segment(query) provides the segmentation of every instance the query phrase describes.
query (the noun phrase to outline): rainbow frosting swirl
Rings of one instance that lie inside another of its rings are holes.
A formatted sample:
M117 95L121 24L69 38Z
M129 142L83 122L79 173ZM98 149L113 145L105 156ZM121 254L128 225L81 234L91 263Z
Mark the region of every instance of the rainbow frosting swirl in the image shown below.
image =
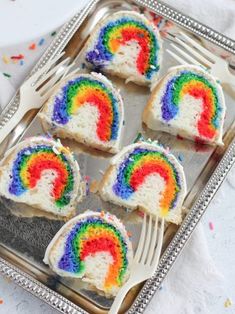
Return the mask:
M86 267L85 263L86 257L102 252L106 252L110 254L113 260L109 267L106 277L104 280L104 287L106 291L114 286L118 287L122 285L124 276L126 273L128 264L127 253L127 244L121 233L113 224L109 223L99 216L89 216L79 220L73 227L69 233L66 240L62 257L59 259L57 267L62 270L68 272L73 273L80 277L84 275L86 271Z
M202 99L202 105L203 109L200 117L197 123L197 127L199 135L208 139L213 139L220 125L221 114L222 112L222 108L219 102L219 99L216 87L203 76L196 73L190 71L184 70L180 72L180 74L176 76L169 80L166 86L164 94L161 100L161 107L162 119L168 122L176 117L178 113L179 109L179 104L184 96L188 94L196 99Z
M134 17L123 17L109 22L99 30L98 41L93 50L87 52L86 56L86 60L98 67L105 66L106 63L112 60L121 45L126 45L128 42L133 41L137 42L140 49L136 61L136 67L140 75L144 75L148 79L150 79L154 73L158 72L159 68L158 52L160 48L156 35L145 23L134 19Z
M179 193L181 189L181 184L177 169L173 163L169 161L168 157L163 152L140 147L136 147L121 163L118 168L116 181L112 188L114 193L121 198L127 200L133 195L144 182L146 177L152 174L158 174L165 180L165 188L162 192L162 196L160 200L160 213L162 216L166 216L170 210L175 207Z
M13 163L11 174L11 181L9 187L9 193L18 196L36 187L37 183L40 179L44 170L51 170L56 173L51 194L55 201L56 207L61 208L70 203L70 195L73 190L74 182L73 172L66 156L62 153L56 155L51 146L44 144L38 144L38 145L26 147L19 151Z
M80 107L89 104L98 108L99 115L99 119L97 122L97 128L96 132L99 139L105 142L112 140L116 140L118 136L119 122L118 100L109 88L103 83L98 80L83 76L78 77L78 78L68 81L66 85L61 88L61 92L55 98L53 108L52 121L60 125L66 125L72 117L74 115L76 115Z

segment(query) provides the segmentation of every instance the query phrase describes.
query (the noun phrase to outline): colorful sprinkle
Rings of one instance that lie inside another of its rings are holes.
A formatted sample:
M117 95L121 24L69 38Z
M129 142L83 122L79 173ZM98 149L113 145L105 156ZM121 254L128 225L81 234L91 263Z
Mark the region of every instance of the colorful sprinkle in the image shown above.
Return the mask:
M185 157L181 154L178 155L178 160L181 162L183 162L184 158Z
M43 38L42 37L38 43L39 46L41 46L45 43L45 39Z
M24 60L20 60L19 64L22 66L24 65Z
M0 299L0 305L4 303L3 299Z
M231 306L232 306L232 302L230 298L227 298L224 303L224 307L227 308Z
M30 50L35 50L36 49L36 45L37 44L33 43L27 48Z
M11 56L10 58L13 60L19 60L24 59L24 55L22 54L18 54L20 55Z
M2 59L5 64L9 64L10 62L10 61L9 57L8 57L4 55L3 57L2 55Z
M53 31L51 34L52 38L53 37L58 33L55 31Z
M8 73L3 72L3 75L8 78L10 78L12 76Z
M209 228L212 232L214 229L214 224L211 222L209 222Z

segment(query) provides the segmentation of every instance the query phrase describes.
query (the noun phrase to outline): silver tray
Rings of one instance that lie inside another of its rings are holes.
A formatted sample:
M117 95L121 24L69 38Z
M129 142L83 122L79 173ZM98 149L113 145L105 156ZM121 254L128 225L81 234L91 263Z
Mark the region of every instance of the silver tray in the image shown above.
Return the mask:
M161 143L170 146L176 156L183 151L184 157L183 165L185 169L189 190L184 206L188 213L179 228L173 225L168 226L164 236L164 250L156 274L143 285L138 286L129 293L123 304L122 312L135 313L142 313L154 294L158 290L177 257L180 253L222 182L235 161L235 100L225 94L228 110L225 126L224 138L225 146L221 148L214 148L204 147L204 150L195 152L195 148L189 140L182 143L169 135L149 131L140 125L136 126L134 131L128 131L123 145L133 141L137 131L141 131L145 137L157 138ZM37 297L43 300L63 313L106 313L111 301L98 296L82 287L74 287L73 283L58 278L33 257L41 258L47 244L61 225L61 222L44 218L20 218L10 213L14 208L24 210L18 205L1 202L0 207L2 211L0 218L0 272ZM211 42L235 56L235 42L190 18L163 4L152 0L137 0L133 1L113 0L94 0L87 5L83 11L73 17L60 31L52 43L34 68L31 74L35 72L50 59L65 49L66 53L81 63L79 53L89 33L100 18L106 14L123 8L130 9L132 5L148 9L170 20L194 34ZM125 86L122 80L112 78L123 94L124 100L128 105L127 116L134 115L139 116L149 93L146 88L136 87L132 84ZM31 110L0 146L0 155L15 143L22 137L42 132L37 121L37 111ZM85 153L79 152L79 162L82 169L87 169L89 164L89 170L93 179L100 179L97 169L105 169L108 159L89 156ZM18 93L0 115L0 128L13 116L18 106L19 98ZM94 207L98 201L96 196L91 196L83 203L80 208ZM40 234L40 224L44 224L44 239L40 242L34 236ZM128 227L138 231L138 218L133 216L133 222ZM175 63L169 59L165 64L165 69ZM139 103L136 107L132 104L135 96ZM100 204L108 209L109 204ZM134 246L138 239L133 238ZM69 143L73 148L75 143ZM126 216L130 213L121 213ZM28 230L25 234L24 229Z

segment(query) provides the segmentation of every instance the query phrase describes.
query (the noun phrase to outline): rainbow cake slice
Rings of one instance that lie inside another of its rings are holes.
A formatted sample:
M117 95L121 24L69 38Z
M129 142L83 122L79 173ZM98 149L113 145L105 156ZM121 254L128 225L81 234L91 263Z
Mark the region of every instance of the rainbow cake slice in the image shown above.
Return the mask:
M59 275L67 277L80 278L91 286L96 288L98 293L104 293L107 297L115 296L122 285L127 281L130 272L130 268L133 258L132 245L124 226L118 218L108 213L87 211L69 221L59 230L50 243L45 253L44 262L49 265L51 269Z
M56 215L65 217L71 216L74 212L77 200L81 193L80 171L78 165L73 156L68 149L61 145L61 143L45 137L32 137L21 142L9 150L6 154L0 165L0 195L16 202L24 203L44 211L51 212Z
M167 74L156 86L153 91L149 101L143 113L143 120L150 129L164 131L175 135L179 135L183 137L204 143L222 145L223 126L225 113L225 104L223 92L221 87L213 76L200 67L189 65L171 68Z
M43 108L40 116L44 129L49 130L51 133L61 137L72 138L79 142L94 148L114 153L118 151L120 142L121 132L123 124L123 103L120 95L109 80L101 74L95 73L89 74L80 74L69 78L60 84Z
M110 73L127 79L141 85L149 85L157 78L160 66L161 58L161 41L159 33L153 24L150 23L144 15L135 12L127 11L119 11L102 20L97 26L88 41L84 49L84 57L88 65L103 72Z
M112 203L132 209L141 209L156 216L164 217L166 221L172 222L177 224L181 222L181 214L182 206L186 193L186 183L183 168L172 154L168 153L165 149L154 143L150 143L140 142L126 147L118 154L112 158L110 166L105 173L100 185L100 194L103 200L112 202Z

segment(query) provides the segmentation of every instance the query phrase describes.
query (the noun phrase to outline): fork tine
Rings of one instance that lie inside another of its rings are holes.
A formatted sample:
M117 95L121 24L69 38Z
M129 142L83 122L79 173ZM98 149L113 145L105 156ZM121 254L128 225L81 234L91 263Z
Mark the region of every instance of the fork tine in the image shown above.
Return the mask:
M147 233L144 245L144 248L143 253L141 259L141 263L143 263L144 265L146 258L149 248L150 243L151 245L151 241L152 225L152 215L150 215L149 218L149 222L147 228Z
M217 56L216 56L207 49L205 48L194 40L187 35L183 32L181 31L180 33L182 37L192 44L192 45L200 51L204 53L205 55L211 59L211 61L216 62Z
M145 239L146 227L146 213L144 213L144 218L143 220L141 234L139 240L138 246L135 254L134 260L137 262L140 260L141 254L142 253Z
M74 63L73 63L61 71L50 78L47 82L47 83L42 86L39 90L40 94L43 95L47 90L52 88L57 82L58 81L64 79L64 78L71 67L74 66Z
M59 63L54 67L49 70L50 71L46 73L46 74L41 77L42 78L38 80L34 87L37 89L51 76L58 71L58 69L64 65L65 65L70 61L70 57L65 59Z
M165 50L177 61L181 64L184 65L188 65L188 62L187 62L180 57L176 54L170 50L168 49Z
M162 218L161 223L161 225L159 235L157 242L157 246L151 265L155 267L155 271L158 265L159 260L162 247L164 231L164 218Z
M31 84L35 83L41 75L49 70L53 65L54 64L66 53L64 51L57 56L51 60L49 61L37 71L28 79L28 82Z
M211 68L213 63L209 61L209 60L202 56L202 54L201 54L194 49L183 41L181 39L177 38L176 37L176 41L187 50L199 60L205 65L210 68Z
M76 69L68 73L68 70L67 73L64 74L62 78L63 79L66 77L71 76L77 74L80 70L80 68L76 68Z
M157 237L158 231L158 217L157 215L155 222L154 229L151 241L151 244L149 249L147 261L147 265L150 265L152 260L155 249Z
M192 57L187 53L185 52L180 48L174 44L169 44L177 51L191 63L197 65L201 66L199 65L201 65L197 60Z

